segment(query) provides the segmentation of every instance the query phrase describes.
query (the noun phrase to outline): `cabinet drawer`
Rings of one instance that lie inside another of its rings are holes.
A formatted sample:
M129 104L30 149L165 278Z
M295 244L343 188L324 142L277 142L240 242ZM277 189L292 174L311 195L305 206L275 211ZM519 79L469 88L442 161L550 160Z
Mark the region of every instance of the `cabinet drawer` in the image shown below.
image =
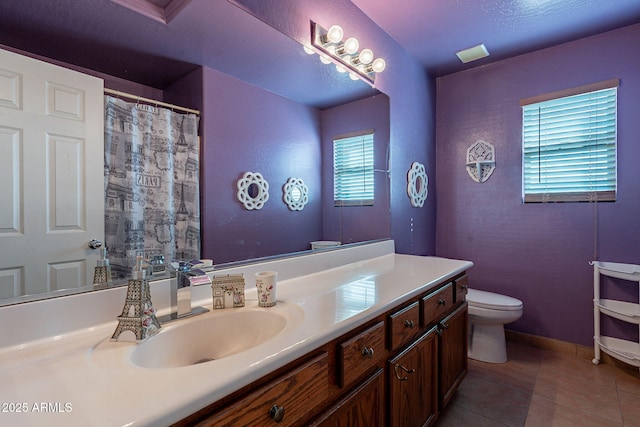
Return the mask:
M209 417L197 425L202 426L238 426L275 425L277 421L269 414L272 407L279 408L279 415L284 414L278 425L283 426L299 424L305 416L309 415L309 409L318 406L328 398L329 391L328 370L328 353L324 352L270 383L258 389L216 415Z
M397 349L406 343L418 333L420 329L420 317L419 302L417 301L402 309L389 315L389 346L392 351Z
M463 301L464 301L466 296L468 292L468 276L464 275L454 281L455 286L454 291L455 289L455 305L457 305Z
M338 383L340 387L350 384L377 365L384 355L384 340L385 336L384 321L381 321L350 339L338 344Z
M432 293L422 298L422 312L423 326L429 326L434 324L441 320L443 316L451 310L454 305L453 283L449 283Z

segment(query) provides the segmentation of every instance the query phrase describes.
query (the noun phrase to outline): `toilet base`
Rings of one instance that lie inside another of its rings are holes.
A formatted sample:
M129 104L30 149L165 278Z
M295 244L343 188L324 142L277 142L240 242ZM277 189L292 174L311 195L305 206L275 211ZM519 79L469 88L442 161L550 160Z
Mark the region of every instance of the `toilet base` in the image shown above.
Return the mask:
M491 325L474 323L470 323L469 328L468 357L475 360L492 363L504 363L507 361L506 346L504 328L503 324Z

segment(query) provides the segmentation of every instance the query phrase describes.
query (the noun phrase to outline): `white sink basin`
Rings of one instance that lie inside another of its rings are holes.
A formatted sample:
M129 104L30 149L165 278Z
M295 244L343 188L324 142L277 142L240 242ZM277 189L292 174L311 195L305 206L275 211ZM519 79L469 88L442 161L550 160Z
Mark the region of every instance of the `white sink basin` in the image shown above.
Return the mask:
M283 331L291 321L300 321L299 316L290 316L291 308L283 310L282 303L272 308L249 308L214 310L212 312L187 319L178 320L163 327L158 334L137 345L129 357L133 364L140 367L160 369L187 366L222 359L253 348L271 339Z

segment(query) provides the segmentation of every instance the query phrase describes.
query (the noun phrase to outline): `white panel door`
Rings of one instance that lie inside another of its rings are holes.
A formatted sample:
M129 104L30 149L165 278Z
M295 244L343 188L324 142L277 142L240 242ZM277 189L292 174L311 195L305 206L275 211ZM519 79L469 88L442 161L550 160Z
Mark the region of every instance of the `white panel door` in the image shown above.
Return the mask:
M92 284L94 267L100 251L90 249L88 243L93 237L103 241L104 229L104 186L103 83L100 79L0 49L0 300L16 296L36 294Z

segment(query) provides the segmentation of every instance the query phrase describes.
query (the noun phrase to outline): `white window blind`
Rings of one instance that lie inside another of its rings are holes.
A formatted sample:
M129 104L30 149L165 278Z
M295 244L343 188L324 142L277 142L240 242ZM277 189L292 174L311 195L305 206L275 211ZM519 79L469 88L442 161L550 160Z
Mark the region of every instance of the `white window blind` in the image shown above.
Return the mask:
M334 206L352 206L373 205L374 199L374 131L367 131L367 133L353 134L343 137L337 137L333 139L334 169Z
M616 87L609 88L523 105L523 194L525 202L597 201L616 201L616 150L617 128L616 122L617 80Z

